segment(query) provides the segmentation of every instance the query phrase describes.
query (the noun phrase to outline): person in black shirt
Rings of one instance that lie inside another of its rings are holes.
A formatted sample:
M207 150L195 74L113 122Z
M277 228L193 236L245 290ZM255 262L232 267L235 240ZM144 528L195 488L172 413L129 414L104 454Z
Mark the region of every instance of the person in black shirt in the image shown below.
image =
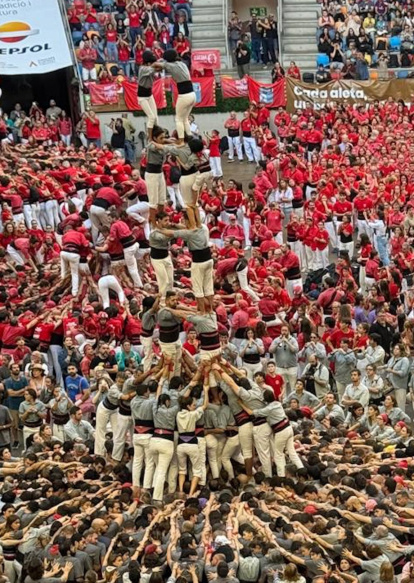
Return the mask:
M251 54L249 49L247 45L239 41L235 52L237 68L238 70L239 77L241 80L244 76L249 74L250 66L250 58Z
M125 140L126 136L125 129L122 122L122 118L118 118L115 120L111 119L111 123L109 126L113 131L111 139L111 147L117 150L120 150L124 158L125 152Z
M393 340L394 336L394 331L392 327L386 321L386 315L385 311L381 310L377 314L377 318L374 324L370 328L369 335L376 334L380 336L381 340L379 343L385 351L387 358L390 356L391 350L391 344Z
M252 16L252 17L249 23L249 29L251 36L251 46L252 58L257 64L260 63L261 57L261 41L262 43L261 27L260 27L256 16Z
M116 359L114 355L110 353L110 346L107 344L102 344L98 349L97 355L92 359L90 367L93 371L98 365L103 365L103 367L114 381L118 371L118 367Z

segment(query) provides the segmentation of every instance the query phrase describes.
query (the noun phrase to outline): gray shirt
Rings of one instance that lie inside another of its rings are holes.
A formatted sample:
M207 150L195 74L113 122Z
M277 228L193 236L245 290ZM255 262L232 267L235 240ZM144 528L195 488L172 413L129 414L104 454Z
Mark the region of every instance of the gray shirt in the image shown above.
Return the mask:
M154 82L155 70L150 66L142 65L139 67L138 80L138 85L139 85L148 89L152 88Z
M281 403L277 401L268 404L264 407L257 409L253 409L252 413L254 417L266 417L267 422L272 426L286 419L286 414Z
M186 318L186 320L194 325L197 334L217 331L217 317L215 313L211 314L201 315L189 314Z
M138 395L132 399L131 404L131 412L133 419L137 421L141 420L148 421L153 421L153 409L154 399L142 397Z
M350 351L345 353L341 351L335 351L328 356L329 360L335 363L335 379L340 383L345 385L351 383L351 373L356 367L357 362L356 357L353 351Z
M166 72L170 74L173 79L176 83L180 83L186 81L191 81L190 73L186 64L182 61L178 61L171 63L163 61L163 65Z
M166 236L156 229L154 229L150 234L149 238L149 242L150 246L159 249L163 249L168 250L169 248L170 242L170 238Z
M79 440L85 441L94 436L94 427L88 422L82 419L79 423L75 423L71 418L69 422L64 425L64 430L65 438L69 440Z
M199 250L206 249L209 245L209 233L206 225L199 228L192 230L176 230L174 236L181 238L186 241L188 246L189 250Z
M166 407L165 405L158 407L157 402L153 400L152 404L153 410L154 428L174 430L176 422L176 416L179 410L178 405L174 406Z
M297 367L297 354L299 350L298 344L296 340L292 335L287 338L280 336L273 341L269 349L269 353L274 353L277 367L282 368L292 368Z
M284 405L288 405L291 399L297 399L299 403L300 407L307 406L312 408L319 404L319 399L313 394L308 391L304 391L300 394L294 391L288 395L284 401Z

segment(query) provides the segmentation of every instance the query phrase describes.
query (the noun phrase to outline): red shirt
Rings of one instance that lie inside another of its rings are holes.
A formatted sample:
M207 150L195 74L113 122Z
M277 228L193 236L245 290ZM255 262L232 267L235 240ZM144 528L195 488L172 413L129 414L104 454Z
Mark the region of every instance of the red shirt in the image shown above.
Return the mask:
M221 137L217 136L216 137L212 137L210 140L209 146L210 150L210 157L220 157L220 152L219 148L220 144L220 138Z
M281 394L284 382L283 378L282 376L277 374L274 376L267 374L265 376L265 383L270 386L273 390L276 399L279 400L279 398Z
M96 200L104 200L109 203L109 206L118 206L118 207L122 206L123 202L116 190L110 187L102 187L97 194Z

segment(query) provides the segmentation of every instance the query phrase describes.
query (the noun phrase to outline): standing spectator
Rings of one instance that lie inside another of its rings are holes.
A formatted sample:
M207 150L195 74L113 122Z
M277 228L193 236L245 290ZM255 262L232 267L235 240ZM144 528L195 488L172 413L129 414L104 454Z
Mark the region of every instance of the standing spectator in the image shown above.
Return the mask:
M231 17L228 24L228 40L229 44L230 52L232 59L233 67L236 63L236 59L235 55L238 43L241 39L242 29L242 23L238 17L237 12L233 11L231 14Z
M57 119L62 113L62 109L56 105L56 101L52 99L49 106L46 110L46 117L48 120L52 118L53 118Z
M126 134L122 119L118 117L116 120L112 120L109 126L113 132L111 138L111 147L121 153L122 158L125 158L125 138Z
M225 122L224 126L228 133L229 155L228 162L234 162L234 152L236 151L239 161L242 162L243 160L243 156L240 135L240 122L237 118L237 115L235 111L231 111L229 117Z
M368 65L362 53L358 51L356 61L356 80L369 80L369 74Z
M82 78L84 82L89 80L96 81L97 79L97 72L95 67L97 59L97 52L92 46L91 41L85 41L84 48L79 51L78 56L82 66Z
M237 66L238 74L240 79L244 78L247 75L249 75L250 69L250 64L251 54L248 46L240 41L238 41L237 47L235 53L236 62Z
M62 110L58 122L58 126L59 132L61 139L66 146L69 147L71 143L73 129L72 131L72 123L71 119L67 116L66 111Z
M259 21L259 25L261 33L261 39L262 57L264 65L265 69L270 59L274 64L276 61L276 55L274 49L274 40L272 36L272 27L270 22L268 18L263 18L265 19Z
M192 23L192 15L191 8L192 0L176 0L178 1L174 3L174 10L178 13L183 10L186 14L188 22Z
M211 134L205 133L208 140L208 146L210 150L209 160L214 179L215 178L221 178L223 175L221 162L220 147L220 135L217 130L213 130Z
M259 64L261 60L261 37L262 39L261 30L257 18L254 14L249 21L249 29L251 37L251 48L252 58L255 63Z
M110 62L117 63L118 61L118 46L117 44L118 36L117 32L113 23L112 22L107 25L105 33L106 43L106 57Z
M92 143L99 147L101 146L101 134L100 123L99 119L96 114L93 110L86 111L86 138L88 142L88 145Z
M136 131L136 128L128 118L128 113L122 113L122 122L125 132L125 140L124 144L125 152L125 163L133 163L135 160L135 150L134 135Z

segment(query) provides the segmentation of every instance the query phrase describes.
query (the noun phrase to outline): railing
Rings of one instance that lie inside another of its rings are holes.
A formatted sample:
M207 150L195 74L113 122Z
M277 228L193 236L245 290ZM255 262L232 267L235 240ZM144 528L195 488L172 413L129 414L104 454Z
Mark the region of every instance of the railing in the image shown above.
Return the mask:
M279 57L279 61L282 65L283 63L283 53L282 44L283 22L283 13L282 4L283 0L277 0L277 15L278 33L278 37Z
M222 0L223 29L223 33L225 45L226 68L230 68L232 64L231 58L229 50L228 35L227 28L228 30L228 20L229 16L228 7L228 0Z

